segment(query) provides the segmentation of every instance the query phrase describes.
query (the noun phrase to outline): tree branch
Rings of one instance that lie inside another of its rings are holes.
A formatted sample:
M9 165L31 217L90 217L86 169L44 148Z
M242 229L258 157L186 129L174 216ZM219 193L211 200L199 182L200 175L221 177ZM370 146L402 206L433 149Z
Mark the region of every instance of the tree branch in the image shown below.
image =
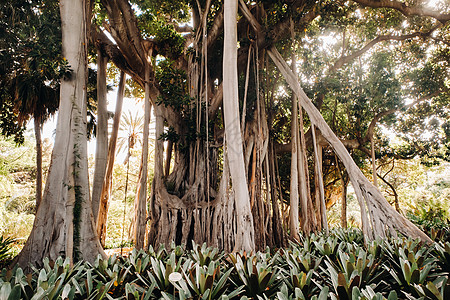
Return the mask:
M340 68L345 64L362 55L372 48L372 47L381 42L390 40L401 41L414 38L416 37L420 37L424 39L428 38L432 32L439 28L442 25L437 25L430 30L426 32L415 32L410 34L402 35L383 35L379 36L372 40L359 50L356 51L349 55L345 56L341 56L334 64L330 69L329 72L333 72Z
M419 16L425 16L434 18L439 21L443 24L450 20L450 14L442 13L438 12L434 10L423 7L411 7L406 3L394 0L352 0L364 6L375 8L391 8L396 10L402 13L403 15L408 16L416 15Z
M408 109L426 100L434 97L440 94L442 92L439 90L435 92L426 96L419 98L413 102L407 105L395 108L393 108L377 114L372 120L368 128L366 135L362 141L367 142L373 134L376 124L380 119L401 109Z

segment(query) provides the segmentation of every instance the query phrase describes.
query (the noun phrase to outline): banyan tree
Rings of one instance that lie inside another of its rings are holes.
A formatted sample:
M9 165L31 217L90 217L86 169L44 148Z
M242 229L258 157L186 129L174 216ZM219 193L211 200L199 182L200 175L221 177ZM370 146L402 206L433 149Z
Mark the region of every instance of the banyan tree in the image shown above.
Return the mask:
M255 250L286 245L288 238L297 239L299 230L308 233L328 229L326 217L326 191L323 172L325 160L336 167L344 169L353 187L360 207L362 228L367 240L398 233L428 241L428 237L391 206L380 191L360 170L348 151L367 147L377 122L387 115L410 108L400 101L373 109L372 122L358 138L345 138L320 114L332 90L340 85L345 89L346 82L336 83L338 71L371 53L375 53L388 44L390 48L401 47L403 42L424 43L429 39L444 37L450 19L450 15L409 1L356 0L352 1L247 1L241 0L151 1L102 0L94 3L84 3L87 35L90 43L98 49L99 56L106 57L144 89L146 126L139 187L136 194L135 235L136 246L178 243L176 244L205 243L226 250ZM307 73L321 65L314 60L314 51L324 51L314 46L315 35L328 26L343 31L340 54L328 57L321 70L307 79ZM148 129L152 108L156 124L154 174L153 182L147 177ZM30 238L38 247L51 248L55 231L50 223L34 228ZM108 197L97 197L98 215L106 213ZM97 230L105 219L92 215L81 222L97 222ZM49 251L46 255L71 255L62 247L56 252ZM281 153L288 153L288 168L280 163ZM37 220L50 213L51 209L38 209ZM53 193L48 180L43 202ZM381 16L389 17L391 21L373 25ZM38 253L21 261L40 261ZM277 137L283 127L287 133L282 142ZM27 243L21 255L26 258L30 251ZM33 238L38 229L45 242ZM89 193L85 193L85 202L90 200ZM356 33L347 32L352 25ZM79 224L73 223L72 234ZM93 259L88 253L82 258ZM283 177L287 170L289 180ZM308 90L301 89L306 83Z

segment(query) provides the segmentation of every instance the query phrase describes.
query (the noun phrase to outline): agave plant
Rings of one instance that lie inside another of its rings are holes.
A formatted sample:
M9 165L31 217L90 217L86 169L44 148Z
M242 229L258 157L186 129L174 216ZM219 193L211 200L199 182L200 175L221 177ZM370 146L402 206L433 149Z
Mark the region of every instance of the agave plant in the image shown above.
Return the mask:
M234 270L233 267L224 273L221 273L219 262L212 261L207 265L201 265L198 263L193 263L186 273L183 270L183 278L174 282L174 284L179 292L179 299L193 299L191 298L208 300L217 299L222 299L224 298L231 299L238 296L244 287L242 286L226 294L229 286L228 278Z
M375 292L369 285L365 288L360 290L358 287L354 287L352 291L352 298L350 299L371 300L397 300L398 298L397 294L395 291L391 291L388 296L388 298L385 298L381 293L377 292ZM332 299L334 299L333 296Z
M177 258L175 252L172 252L166 261L160 260L154 257L150 257L150 262L151 266L146 272L146 274L142 274L138 275L138 279L140 283L147 287L153 286L155 295L161 295L173 292L175 287L170 279L170 275L175 272L180 273L188 269L192 262L189 258L183 261L183 259Z
M280 270L285 273L286 283L289 288L294 291L298 289L300 290L302 295L309 297L314 293L317 287L312 280L313 275L321 260L314 257L314 256L307 252L298 248L291 249L283 251L283 259L286 261L287 265Z
M256 298L257 296L264 297L262 296L269 297L275 295L283 281L283 276L278 267L273 263L279 259L279 254L278 252L272 257L269 252L264 253L258 252L257 254L249 255L243 252L235 254L230 254L229 257L236 270L236 275L231 277L236 287L244 286L246 296L247 295Z
M162 244L161 244L158 249L154 249L154 247L150 245L147 253L150 256L160 260L166 258L168 255L168 253L164 245ZM133 256L133 252L135 255L137 254L136 250L134 248L132 252L132 254ZM184 248L181 247L177 248L177 251L182 251L182 249ZM179 252L175 252L177 253Z
M103 299L111 287L112 282L108 284L94 287L95 281L89 268L87 269L85 264L80 262L72 267L68 259L58 258L54 263L44 258L43 266L40 270L33 268L34 274L24 275L23 271L20 267L9 271L4 270L2 273L2 286L0 292L0 299L71 299ZM84 281L84 285L80 283Z
M122 257L118 257L115 254L107 259L103 259L100 255L96 260L93 266L89 265L94 273L94 279L98 286L108 286L110 287L108 291L112 296L116 296L123 295L125 289L125 285L129 282L132 282L136 277L132 273L132 269L133 265L130 265L129 261L124 260Z
M315 248L316 248L319 254L323 256L327 256L333 259L336 257L336 254L340 243L339 242L336 236L331 235L329 236L325 236L319 237L321 238L316 241L314 241Z
M329 257L325 263L327 267L326 271L322 266L322 271L329 274L330 279L336 295L341 299L355 299L353 293L355 287L360 288L369 287L372 289L377 289L378 285L382 282L382 277L385 276L384 271L380 266L381 262L371 254L367 254L365 250L359 247L348 244L347 248L352 250L347 253L340 249L338 251L338 262L336 266Z
M419 241L409 240L394 239L390 242L384 243L385 251L388 258L388 264L384 265L400 287L407 287L413 284L423 284L426 280L429 273L435 266L434 262L437 260L430 254L432 249L428 247L422 247Z
M223 258L224 254L224 253L219 252L218 248L207 247L205 242L202 246L196 244L193 241L193 248L190 252L189 255L193 261L200 265L201 266L208 266L211 262L215 262L218 261Z
M450 242L446 242L445 244L442 242L438 242L434 244L434 249L433 253L436 257L437 259L437 263L443 273L442 275L449 274L450 270Z
M450 284L448 276L442 276L433 281L434 282L429 281L424 284L412 284L416 295L418 295L422 299L426 299L441 300L450 299ZM413 297L408 297L411 298Z
M347 229L341 228L334 228L330 231L330 235L335 235L337 238L339 242L345 242L350 243L363 244L364 242L364 236L361 230L357 228L351 228Z

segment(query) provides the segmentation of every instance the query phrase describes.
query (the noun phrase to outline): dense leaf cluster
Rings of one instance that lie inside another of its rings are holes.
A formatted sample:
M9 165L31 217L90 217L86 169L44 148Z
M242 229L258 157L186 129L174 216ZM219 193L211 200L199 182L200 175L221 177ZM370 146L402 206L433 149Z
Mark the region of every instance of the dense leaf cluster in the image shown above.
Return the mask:
M41 122L57 110L59 102L59 81L62 77L70 75L68 63L61 53L61 42L59 8L56 1L49 0L47 1L6 1L0 11L0 59L1 63L0 72L0 127L3 134L15 136L17 142L23 142L23 127L29 118L38 118Z

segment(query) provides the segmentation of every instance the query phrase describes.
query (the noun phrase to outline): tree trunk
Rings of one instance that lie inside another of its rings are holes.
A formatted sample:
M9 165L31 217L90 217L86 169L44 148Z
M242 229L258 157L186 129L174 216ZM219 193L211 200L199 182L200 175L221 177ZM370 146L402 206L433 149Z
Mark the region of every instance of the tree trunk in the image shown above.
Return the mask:
M333 132L325 121L320 113L307 96L301 87L297 79L275 47L273 47L267 51L268 53L290 86L299 98L302 106L308 114L312 123L319 129L324 137L329 143L341 160L346 168L358 199L360 205L361 211L363 231L366 239L372 240L378 237L385 237L388 230L393 236L398 231L406 236L414 238L418 238L428 243L432 242L430 238L408 220L392 208L377 188L372 185L357 166L342 143ZM370 216L370 223L366 212L366 208Z
M146 224L147 212L146 214L147 192L148 162L148 150L149 129L151 109L149 77L150 73L149 67L147 62L146 66L145 81L144 115L144 119L143 140L142 139L143 146L141 160L141 174L137 190L135 202L135 231L134 233L135 249L143 249L145 241Z
M299 196L298 190L299 186L298 170L297 145L299 144L297 140L298 138L298 107L296 95L292 95L292 108L291 141L292 148L291 157L291 167L290 190L290 219L289 223L290 233L290 237L294 239L299 240Z
M307 154L307 150L303 126L303 113L301 107L298 112L299 116L299 123L301 127L299 130L300 133L298 143L297 142L298 153L297 157L299 170L300 203L301 211L301 223L303 232L307 234L316 231L318 226L311 195L310 190L309 172L308 167ZM298 102L298 96L297 99Z
M348 181L344 180L344 178L342 174L341 176L342 191L341 200L341 219L340 217L341 222L341 226L342 228L346 228L348 227L347 220L347 193Z
M108 215L109 202L112 180L112 175L115 159L116 146L122 110L126 79L126 75L122 70L120 77L117 95L112 131L109 143L107 165L101 192L98 214L93 216L96 217L97 233L103 247L105 245L106 235L107 213Z
M164 172L166 179L169 174L170 170L170 164L172 155L173 145L173 141L168 141L168 143L166 153L165 166L165 172Z
M348 179L346 180L344 176L345 174L341 172L338 159L336 155L335 154L335 158L336 168L340 178L342 188L341 197L341 215L340 219L342 228L347 228L347 195Z
M41 118L36 116L34 118L34 126L36 145L36 212L42 200L42 187L43 183L42 174L42 149L41 126Z
M43 199L38 209L30 236L18 257L17 261L21 267L26 267L30 264L35 265L41 265L43 257L48 257L53 260L60 256L65 256L73 261L84 260L93 262L99 253L105 256L95 231L89 190L87 152L86 117L86 71L87 64L86 55L87 51L85 7L85 1L61 0L60 6L62 25L62 52L73 70L72 76L63 78L60 90L60 101L54 149Z
M106 75L108 58L102 54L102 52L99 48L97 51L97 113L96 140L96 148L95 167L92 191L92 198L93 214L96 220L98 215L100 199L103 187L108 157L108 122L107 99L107 90Z
M251 212L247 183L244 166L243 148L239 117L237 63L237 0L225 0L224 5L224 48L223 67L223 95L224 99L223 103L224 111L225 130L227 145L227 155L229 163L232 185L235 195L235 201L237 217L237 233L236 237L235 250L242 250L251 251L255 249L254 238L253 218Z
M316 184L315 189L316 187L316 194L318 197L318 202L316 206L317 211L319 212L321 229L324 230L328 235L328 228L326 212L325 195L323 179L322 168L323 168L322 163L322 148L319 144L316 138L316 129L314 125L311 127L312 131L314 148L315 164Z
M290 232L290 237L299 241L299 194L298 190L299 186L298 169L298 157L297 148L299 144L299 140L298 115L298 101L296 95L293 93L291 97L292 103L291 135L291 143L292 147L291 152L291 161L290 194L290 220L289 224ZM292 70L295 76L297 76L296 65L296 61L294 51L294 30L292 17L290 21L291 29L292 48L291 50Z
M375 151L374 140L373 133L370 137L371 151L372 173L373 179L373 183L375 187L378 187L377 178L377 173L376 162Z

